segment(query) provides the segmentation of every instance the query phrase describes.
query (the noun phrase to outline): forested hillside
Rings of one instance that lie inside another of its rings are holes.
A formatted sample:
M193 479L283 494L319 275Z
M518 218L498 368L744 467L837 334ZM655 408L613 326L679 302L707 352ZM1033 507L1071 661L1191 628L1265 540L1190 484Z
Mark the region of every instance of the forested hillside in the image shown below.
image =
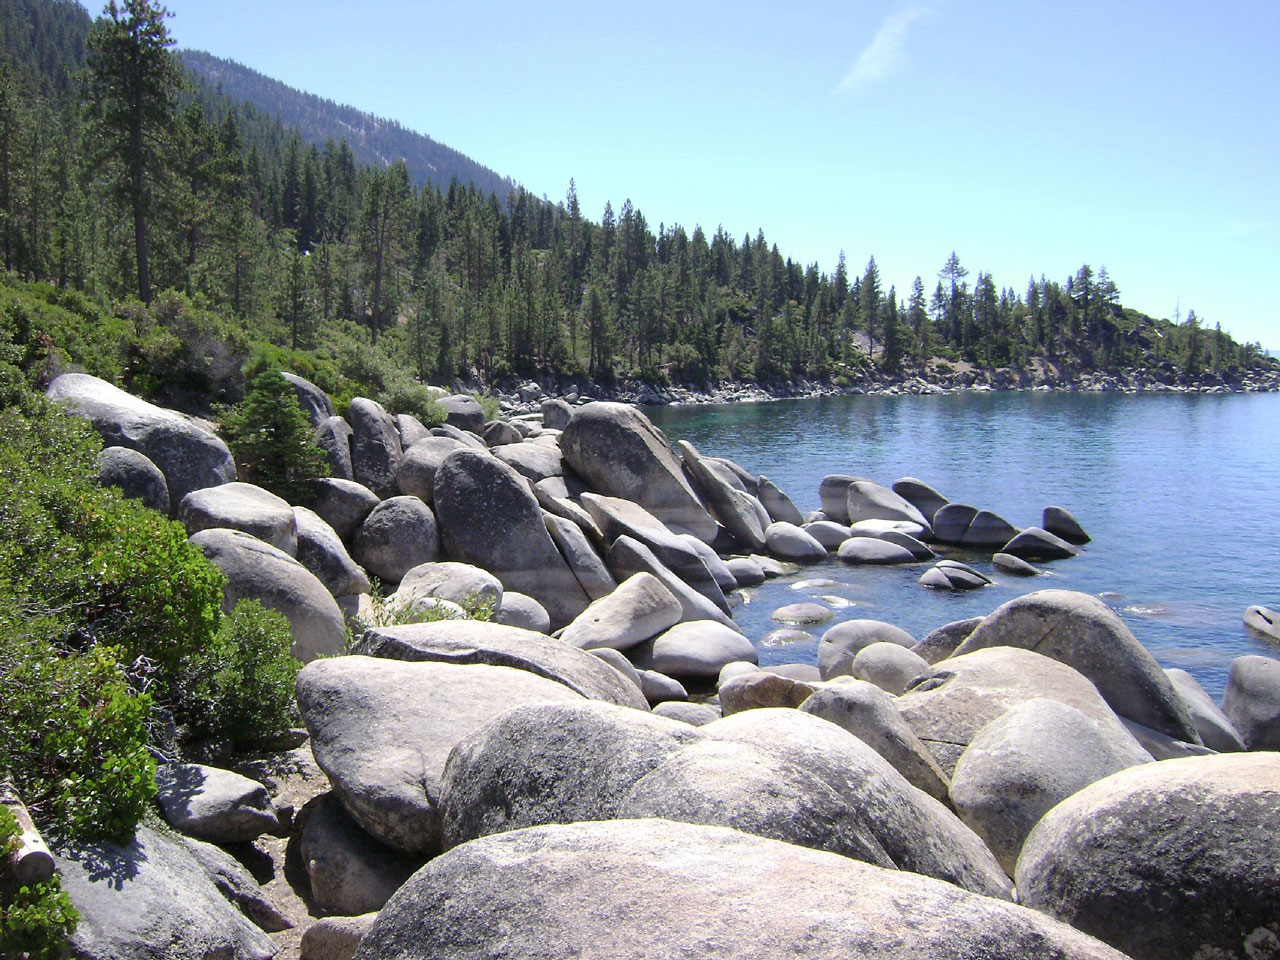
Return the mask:
M262 113L276 119L309 144L323 145L327 140L346 140L358 164L380 166L403 160L414 186L420 188L429 182L446 185L452 180L473 184L484 193L493 193L503 200L514 184L455 150L391 121L297 90L235 62L200 51L185 50L181 52L182 63L194 77L230 100L251 104Z
M405 162L363 164L348 140L308 141L316 130L299 131L258 107L185 75L168 39L164 19L148 0L129 0L92 24L82 8L66 0L11 0L0 19L0 254L11 281L46 281L37 298L66 310L68 291L77 291L69 315L105 318L96 328L122 331L102 356L117 358L121 376L156 390L236 392L235 364L256 348L308 372L332 393L389 390L412 380L530 376L587 378L606 385L621 376L698 385L727 380L772 384L800 378L845 382L857 377L936 376L960 366L1024 369L1046 363L1076 371L1159 365L1184 375L1263 363L1255 346L1241 345L1190 315L1181 323L1153 320L1123 307L1116 279L1087 264L1065 279L1033 278L1013 288L953 254L900 291L882 277L873 258L860 270L840 262L832 274L789 258L761 232L741 238L674 224L654 228L629 200L593 219L579 208L571 180L563 203L461 181L416 185ZM67 320L58 334L9 310L3 326L41 369L55 370L85 353L81 324ZM125 68L131 57L146 65L140 77Z

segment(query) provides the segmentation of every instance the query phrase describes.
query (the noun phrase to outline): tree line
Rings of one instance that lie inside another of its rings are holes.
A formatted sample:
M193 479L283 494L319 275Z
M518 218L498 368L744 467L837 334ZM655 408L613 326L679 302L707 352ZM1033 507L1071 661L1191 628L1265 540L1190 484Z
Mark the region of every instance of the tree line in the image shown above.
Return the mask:
M850 270L842 253L832 274L785 256L761 232L737 240L725 231L661 224L654 228L629 200L594 219L582 212L571 180L565 200L554 202L514 187L503 198L455 180L415 186L404 163L360 164L346 141L311 142L271 117L186 74L171 47L163 9L149 0L111 0L96 22L66 0L14 0L44 37L33 47L14 47L19 31L5 21L0 75L0 252L5 270L116 302L131 297L150 304L158 290L172 289L236 321L249 337L298 351L333 352L335 343L362 340L360 363L401 367L424 381L476 374L490 381L510 376L584 377L606 383L620 376L703 385L718 380L837 379L864 371L927 375L942 362L1025 369L1036 357L1092 369L1167 361L1189 372L1252 364L1260 352L1189 316L1186 322L1155 321L1121 305L1119 288L1103 267L1083 266L1065 281L1032 278L1022 290L997 285L990 272L970 271L953 252L929 279L917 277L906 292L886 284L873 257L860 273Z

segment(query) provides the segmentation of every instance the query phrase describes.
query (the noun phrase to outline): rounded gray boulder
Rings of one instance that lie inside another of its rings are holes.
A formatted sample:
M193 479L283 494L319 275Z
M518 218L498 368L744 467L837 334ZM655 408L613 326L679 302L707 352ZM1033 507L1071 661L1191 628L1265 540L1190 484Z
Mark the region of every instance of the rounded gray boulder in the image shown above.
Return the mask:
M188 493L178 506L177 517L190 535L206 529L217 528L236 529L255 537L294 557L298 551L296 520L292 509L286 501L262 488L248 483L232 482Z
M1081 790L1048 812L1027 839L1017 865L1017 884L1021 901L1113 945L1137 960L1196 960L1207 957L1272 958L1280 956L1280 872L1277 868L1276 839L1280 834L1280 754L1265 752L1169 760L1124 770Z
M118 488L125 497L140 500L145 506L166 514L170 513L170 501L168 489L163 472L147 457L138 451L120 446L110 446L103 449L98 455L96 461L100 483Z
M1280 750L1280 660L1259 656L1248 655L1237 658L1230 667L1223 703L1223 712L1238 732L1249 750Z
M873 643L885 641L907 648L915 646L915 638L899 627L881 621L862 619L842 622L828 629L823 635L819 643L817 654L818 668L824 681L836 676L849 674L854 659L860 650Z
M436 560L440 551L440 534L434 514L421 499L411 496L394 496L378 504L368 515L355 534L353 546L355 558L370 573L389 583L398 583L409 570L421 564Z

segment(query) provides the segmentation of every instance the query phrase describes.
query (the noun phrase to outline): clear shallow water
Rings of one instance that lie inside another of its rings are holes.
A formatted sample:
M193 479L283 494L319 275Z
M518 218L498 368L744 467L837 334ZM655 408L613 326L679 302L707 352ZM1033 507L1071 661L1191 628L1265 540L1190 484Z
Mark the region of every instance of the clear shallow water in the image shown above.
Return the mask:
M923 397L845 397L739 405L646 408L646 414L673 440L688 439L704 454L729 457L754 473L764 473L790 495L802 512L817 508L819 480L831 472L864 476L886 484L905 475L925 480L953 500L993 510L1019 526L1039 525L1043 506L1054 504L1071 509L1093 539L1080 557L1041 565L1049 576L1021 579L993 572L989 556L956 550L947 553L994 576L995 586L963 594L932 591L915 582L927 565L881 568L851 567L834 560L803 567L799 573L747 591L733 616L760 648L761 663L813 662L818 637L832 622L865 617L893 622L919 637L948 621L990 613L997 605L1029 591L1056 586L1101 595L1164 666L1185 668L1219 698L1231 659L1249 653L1280 657L1280 647L1244 629L1240 618L1251 603L1280 607L1280 394L1222 396L996 393ZM760 646L759 640L778 625L769 618L778 606L824 595L848 602L827 625L807 629L811 640L787 646ZM798 582L818 577L839 581L840 585L794 589Z

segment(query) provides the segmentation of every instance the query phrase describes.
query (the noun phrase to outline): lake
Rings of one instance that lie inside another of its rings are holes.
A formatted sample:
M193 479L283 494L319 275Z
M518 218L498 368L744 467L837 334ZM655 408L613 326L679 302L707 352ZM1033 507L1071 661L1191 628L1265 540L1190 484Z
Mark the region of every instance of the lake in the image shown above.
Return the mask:
M813 662L818 638L830 624L808 630L810 640L776 648L759 642L775 626L770 613L784 604L826 595L838 606L835 621L864 618L892 621L918 638L945 622L986 614L1015 596L1051 586L1096 594L1111 606L1164 666L1189 670L1214 697L1220 697L1231 660L1246 653L1280 657L1280 647L1243 627L1242 614L1251 603L1280 608L1280 394L1216 395L1139 395L1015 392L893 397L853 396L752 404L644 408L670 440L690 440L704 454L727 457L777 483L803 512L818 508L818 485L825 474L852 474L888 484L905 475L922 479L951 499L997 512L1017 526L1040 525L1043 507L1056 504L1072 511L1093 539L1080 557L1040 565L1049 575L1023 579L996 573L988 555L942 548L993 577L996 584L975 592L936 592L915 582L928 565L853 568L834 559L805 567L798 573L746 591L733 616L760 648L761 663ZM796 589L796 583L817 578L836 580L840 585Z

